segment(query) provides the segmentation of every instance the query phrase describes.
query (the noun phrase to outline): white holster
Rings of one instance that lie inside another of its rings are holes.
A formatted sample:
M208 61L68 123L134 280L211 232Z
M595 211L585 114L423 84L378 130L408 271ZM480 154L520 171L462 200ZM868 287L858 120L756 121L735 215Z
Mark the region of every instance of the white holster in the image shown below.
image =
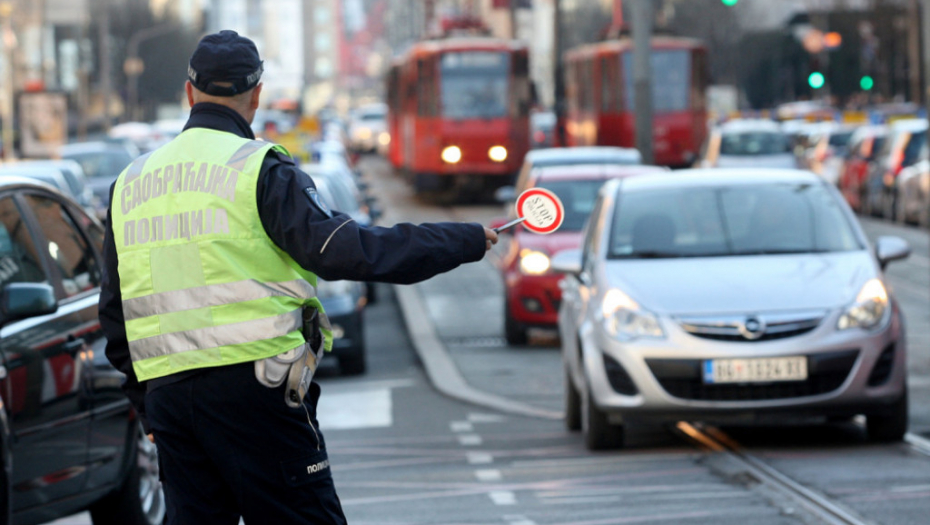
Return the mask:
M318 349L312 349L309 341L299 347L266 359L255 361L255 371L256 377L261 384L269 388L276 388L286 381L285 400L286 404L293 408L300 407L304 397L309 389L314 374L323 355L325 345L321 344Z

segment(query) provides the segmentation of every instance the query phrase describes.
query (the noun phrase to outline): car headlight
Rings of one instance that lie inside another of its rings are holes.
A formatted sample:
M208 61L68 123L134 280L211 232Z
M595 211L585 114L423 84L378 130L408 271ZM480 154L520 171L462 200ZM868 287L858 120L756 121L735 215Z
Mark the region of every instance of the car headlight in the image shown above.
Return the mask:
M344 280L338 281L325 281L322 279L318 279L317 286L317 297L321 299L334 297L342 295L350 295L352 292L353 282Z
M391 138L389 133L387 132L381 132L378 137L378 141L382 146L386 146L390 144Z
M443 149L441 153L441 157L443 161L449 164L455 164L461 161L462 155L462 150L457 146L448 146Z
M550 260L548 256L542 252L525 249L521 251L521 254L519 266L522 273L529 275L541 275L547 272L550 267Z
M507 149L504 146L496 145L489 149L488 154L489 159L495 162L503 162L507 159L508 155Z
M888 305L888 294L882 282L877 279L871 279L865 283L852 304L848 306L838 320L837 326L839 330L854 328L873 329L884 321L889 310Z
M622 340L630 340L640 338L652 338L659 339L664 338L664 333L655 315L642 309L635 301L626 294L618 289L609 289L605 295L602 304L603 322L606 330L615 337Z
M357 128L355 132L356 138L360 140L367 140L371 138L372 134L371 129L367 128Z

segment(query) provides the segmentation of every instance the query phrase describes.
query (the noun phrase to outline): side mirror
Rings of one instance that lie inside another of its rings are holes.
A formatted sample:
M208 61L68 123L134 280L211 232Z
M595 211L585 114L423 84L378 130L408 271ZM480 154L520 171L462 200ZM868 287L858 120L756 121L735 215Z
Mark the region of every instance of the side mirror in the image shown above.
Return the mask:
M58 305L54 290L51 286L45 283L11 283L3 287L0 293L0 311L2 311L2 324L27 318L50 314L56 311Z
M876 240L875 247L876 256L880 265L883 270L890 262L907 258L911 254L911 249L908 243L903 238L892 236L881 236Z
M504 186L499 188L495 191L494 196L497 201L501 203L507 203L516 200L516 192L514 186Z
M579 249L562 250L552 257L550 264L551 269L555 272L572 275L579 275L582 270L582 251Z

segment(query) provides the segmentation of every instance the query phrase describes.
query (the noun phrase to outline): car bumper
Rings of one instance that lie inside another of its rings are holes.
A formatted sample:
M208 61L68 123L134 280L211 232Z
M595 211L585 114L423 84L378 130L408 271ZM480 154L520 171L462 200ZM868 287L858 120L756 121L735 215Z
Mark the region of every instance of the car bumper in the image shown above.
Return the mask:
M558 319L558 312L561 301L561 290L558 283L563 279L563 275L545 275L537 276L525 275L519 272L507 273L506 280L507 308L512 318L523 324L545 327L556 327Z
M883 328L870 332L855 329L841 332L834 329L840 312L833 312L813 331L798 336L763 342L725 342L697 337L686 332L673 322L663 320L666 339L620 342L594 327L582 334L584 374L596 406L615 416L653 418L752 419L769 414L814 415L849 415L879 411L901 397L906 387L906 350L901 317L895 306L889 321ZM809 375L806 381L705 385L702 374L703 362L708 359L778 357L807 356Z

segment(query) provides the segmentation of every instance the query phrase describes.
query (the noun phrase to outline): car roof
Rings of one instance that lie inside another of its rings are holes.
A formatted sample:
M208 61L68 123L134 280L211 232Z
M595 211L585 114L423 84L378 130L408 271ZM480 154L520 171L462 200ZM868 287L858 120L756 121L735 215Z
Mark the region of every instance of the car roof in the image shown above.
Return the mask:
M786 169L752 168L710 168L706 169L687 169L651 175L647 177L632 177L623 179L622 187L624 192L679 187L692 187L732 185L775 184L779 183L800 184L804 183L823 184L823 179L809 171Z
M890 125L893 131L897 132L901 131L916 132L927 130L930 125L927 119L902 119L892 122Z
M566 164L601 164L605 162L621 162L631 164L638 164L642 162L641 155L638 150L631 148L624 148L608 146L590 146L586 147L556 148L546 148L533 150L527 153L525 162L530 162L535 166Z
M607 163L595 164L553 165L535 168L532 173L533 180L603 180L647 173L668 172L666 168L658 166L644 165L627 165Z
M118 144L112 142L98 141L93 141L89 142L71 143L60 146L60 155L87 153L94 153L99 152L124 150L125 148Z
M0 173L0 189L11 189L19 187L38 188L49 190L57 194L61 195L62 193L58 188L47 183L39 179L14 174Z
M736 119L724 123L719 127L720 131L724 133L752 131L761 131L782 132L781 126L777 123L773 121L764 119Z

